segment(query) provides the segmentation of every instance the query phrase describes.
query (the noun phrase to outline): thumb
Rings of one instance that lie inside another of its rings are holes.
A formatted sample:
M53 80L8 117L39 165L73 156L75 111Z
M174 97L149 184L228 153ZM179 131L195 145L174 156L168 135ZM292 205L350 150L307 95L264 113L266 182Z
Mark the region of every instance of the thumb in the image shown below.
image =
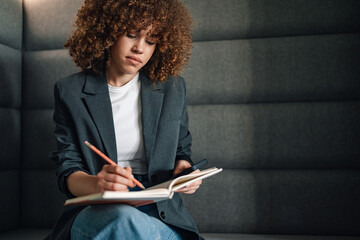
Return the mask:
M128 166L128 167L123 168L128 172L128 173L132 175L132 168Z

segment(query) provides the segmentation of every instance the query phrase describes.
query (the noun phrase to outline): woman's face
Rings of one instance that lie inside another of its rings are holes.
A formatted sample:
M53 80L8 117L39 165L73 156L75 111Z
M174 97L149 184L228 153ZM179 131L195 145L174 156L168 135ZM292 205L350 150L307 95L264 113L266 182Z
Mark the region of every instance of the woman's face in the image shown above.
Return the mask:
M128 75L135 76L142 67L149 61L155 50L156 46L155 39L148 36L148 33L151 29L151 25L148 29L137 32L130 32L126 34L120 36L114 44L111 49L111 62L110 66L111 70L115 72L120 75Z

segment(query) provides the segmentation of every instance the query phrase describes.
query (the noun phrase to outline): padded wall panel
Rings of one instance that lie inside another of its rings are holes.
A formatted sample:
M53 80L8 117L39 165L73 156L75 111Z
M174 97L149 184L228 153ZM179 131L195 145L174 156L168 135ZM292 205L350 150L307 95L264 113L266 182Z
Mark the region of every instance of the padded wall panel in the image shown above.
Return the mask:
M16 49L21 50L22 42L22 29L23 15L22 0L1 0L0 3L0 43L10 46Z
M298 234L305 235L310 234L319 235L360 235L360 213L360 190L358 186L360 179L360 170L225 170L218 175L203 181L203 186L193 195L184 195L183 198L201 232L229 232L278 234Z
M358 32L360 29L360 2L356 0L349 0L345 1L337 0L306 0L302 1L294 0L224 0L220 1L216 0L199 1L189 0L184 1L190 10L193 16L195 24L194 35L193 37L195 41L201 41L250 38L297 35L322 34L327 33L350 32Z
M25 17L24 26L24 46L26 50L39 50L58 49L62 48L67 38L71 33L73 24L77 12L84 0L54 0L50 1L46 0L24 0L24 19Z
M21 197L27 201L21 201L21 226L27 228L48 228L52 227L62 210L65 201L65 197L58 189L57 182L54 170L22 170L21 193Z
M332 35L316 36L242 40L207 42L195 43L188 69L182 74L186 80L189 91L189 98L190 104L224 104L244 102L296 101L336 100L349 99L360 99L360 43L360 34L347 34L343 35Z
M37 109L54 108L54 103L53 94L54 84L57 80L80 70L76 68L69 55L67 50L53 50L49 51L45 51L25 52L23 56L24 66L23 70L24 72L24 91L23 95L24 99L23 104L25 109Z
M201 1L186 0L185 2L193 16L195 24L193 37L195 41L248 38L275 36L301 35L346 32L355 32L360 30L360 18L358 13L360 9L360 3L355 0L349 0L345 2L338 0L328 0L286 1L274 0L270 1L258 0L227 0L219 1L215 0ZM25 16L24 34L26 50L33 50L62 48L64 42L71 32L73 22L77 11L82 4L81 0L72 1L68 0L64 1L58 0L49 2L45 0L24 0Z
M1 148L0 155L0 169L11 170L17 169L20 165L21 149L21 127L20 122L21 120L20 111L12 109L0 108L0 144Z
M0 187L1 191L0 204L1 205L0 212L0 232L5 231L12 230L19 226L19 212L20 198L19 191L20 185L19 181L20 177L18 170L0 170ZM6 159L1 158L4 162Z
M46 236L50 234L51 229L45 229L47 228L41 229L27 229L21 228L23 229L18 229L14 231L2 233L0 233L0 240L20 240L18 239L25 240L34 240L45 239ZM317 239L320 240L322 239ZM348 239L343 239L346 240Z
M228 168L360 168L360 150L359 146L360 140L360 102L313 102L309 103L258 104L220 105L203 105L189 106L189 114L190 128L193 138L193 159L208 158L215 166Z
M29 110L23 112L23 134L22 138L23 142L22 153L23 151L22 168L25 169L55 169L55 162L51 161L49 157L50 152L56 150L56 143L54 135L54 129L55 129L52 118L53 114L53 110Z
M21 51L13 49L4 45L0 44L0 103L0 107L5 107L20 108L21 102L21 92L22 66L22 62Z
M222 233L202 233L201 236L202 236L207 240L215 240L236 239L257 240L359 240L359 237L349 236L325 236L303 235L294 235L272 234L246 234L236 233L232 234Z

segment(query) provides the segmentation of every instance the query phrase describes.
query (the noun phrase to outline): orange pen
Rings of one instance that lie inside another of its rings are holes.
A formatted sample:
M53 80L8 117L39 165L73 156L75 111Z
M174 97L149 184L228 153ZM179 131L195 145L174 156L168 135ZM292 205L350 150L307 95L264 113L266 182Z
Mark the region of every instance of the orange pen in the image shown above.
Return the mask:
M96 153L106 161L110 164L116 166L117 164L109 158L94 146L87 141L85 141L85 144ZM133 178L131 180L139 187L143 189L145 189L145 188L137 179Z

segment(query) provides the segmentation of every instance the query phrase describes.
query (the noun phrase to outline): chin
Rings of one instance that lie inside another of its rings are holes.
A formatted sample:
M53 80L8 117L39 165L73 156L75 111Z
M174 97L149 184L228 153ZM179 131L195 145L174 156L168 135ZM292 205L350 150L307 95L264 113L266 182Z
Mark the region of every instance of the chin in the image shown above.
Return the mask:
M137 71L138 73L140 69L123 69L119 72L123 72L121 73L128 75L133 75L137 73Z

